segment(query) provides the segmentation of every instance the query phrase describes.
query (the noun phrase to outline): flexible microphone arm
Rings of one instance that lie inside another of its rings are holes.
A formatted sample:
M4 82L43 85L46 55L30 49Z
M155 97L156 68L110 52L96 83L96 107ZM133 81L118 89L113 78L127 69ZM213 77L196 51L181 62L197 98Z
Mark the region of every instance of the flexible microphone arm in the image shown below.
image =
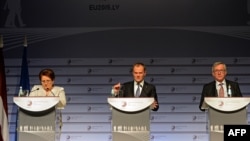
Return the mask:
M55 96L55 95L52 90L50 91L53 96Z
M228 97L232 97L231 85L229 85L228 88Z
M50 92L54 97L55 95L51 89ZM47 91L49 91L49 88L46 88Z
M39 90L39 88L34 89L36 90L31 91L28 95L29 96L31 95L29 94L35 91Z

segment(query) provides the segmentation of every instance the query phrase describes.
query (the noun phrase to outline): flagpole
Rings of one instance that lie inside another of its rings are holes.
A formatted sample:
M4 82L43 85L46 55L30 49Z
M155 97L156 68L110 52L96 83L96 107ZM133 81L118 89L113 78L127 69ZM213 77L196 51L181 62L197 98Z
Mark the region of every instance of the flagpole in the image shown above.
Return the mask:
M8 116L8 112L7 95L6 79L5 70L5 66L3 52L3 38L1 34L0 36L0 116L1 114L0 119L0 141L9 141L9 133Z
M25 34L24 39L24 47L27 47L28 46L27 41L27 36Z

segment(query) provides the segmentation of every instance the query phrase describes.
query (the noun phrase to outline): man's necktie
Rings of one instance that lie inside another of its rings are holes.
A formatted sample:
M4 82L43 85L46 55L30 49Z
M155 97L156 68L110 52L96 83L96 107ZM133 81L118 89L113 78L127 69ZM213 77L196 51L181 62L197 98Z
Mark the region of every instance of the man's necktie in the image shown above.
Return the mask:
M218 84L220 85L219 93L219 97L224 97L224 94L223 83Z
M135 97L139 97L140 95L140 84L138 82L137 86L139 86L137 88Z

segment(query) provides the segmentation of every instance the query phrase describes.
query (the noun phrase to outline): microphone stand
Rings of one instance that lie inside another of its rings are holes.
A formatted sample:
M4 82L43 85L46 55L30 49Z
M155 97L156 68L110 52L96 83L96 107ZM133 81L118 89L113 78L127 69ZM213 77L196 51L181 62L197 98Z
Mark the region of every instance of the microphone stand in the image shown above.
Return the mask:
M38 88L36 88L36 89L28 93L27 96L30 96L30 93L34 92L40 89Z

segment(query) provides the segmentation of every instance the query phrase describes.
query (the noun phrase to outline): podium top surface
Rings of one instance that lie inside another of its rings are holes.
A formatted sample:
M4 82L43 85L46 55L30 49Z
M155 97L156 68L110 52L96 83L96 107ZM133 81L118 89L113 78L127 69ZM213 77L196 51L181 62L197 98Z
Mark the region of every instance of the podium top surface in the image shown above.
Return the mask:
M25 110L35 112L44 111L49 109L55 106L56 106L56 105L59 101L59 97L39 97L35 96L37 97L14 97L13 100L16 105Z
M126 98L122 97L124 98L108 98L108 103L115 108L121 110L121 111L132 112L140 111L151 106L151 105L154 101L154 98Z
M205 109L209 109L207 108L211 107L218 110L227 112L234 111L241 109L247 106L250 102L250 97L228 97L224 98L212 97L205 97L204 102L202 108Z

